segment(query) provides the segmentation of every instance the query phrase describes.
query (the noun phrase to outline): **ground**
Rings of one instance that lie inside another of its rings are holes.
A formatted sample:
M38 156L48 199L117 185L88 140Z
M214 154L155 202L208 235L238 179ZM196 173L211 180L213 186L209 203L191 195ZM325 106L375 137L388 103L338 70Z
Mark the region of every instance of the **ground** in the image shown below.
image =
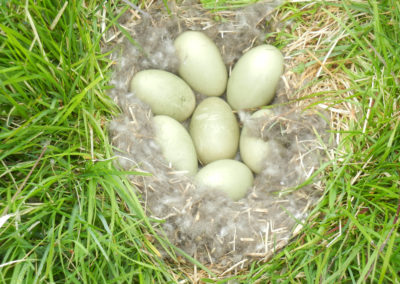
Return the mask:
M376 1L289 1L281 5L275 15L282 23L273 34L276 44L290 54L293 74L287 79L298 84L298 98L312 98L315 105L324 106L332 115L331 127L338 146L328 153L331 162L323 168L324 178L321 182L325 195L291 243L277 252L268 262L256 261L246 270L214 271L184 253L153 231L159 221L147 218L126 176L139 173L117 171L113 163L113 152L106 123L120 111L107 95L113 63L101 47L105 44L105 31L118 28L124 34L124 28L117 23L123 12L136 13L135 7L123 1L72 1L66 2L9 0L0 2L0 175L0 283L45 283L49 282L94 283L158 283L225 282L232 278L242 283L287 282L361 282L396 283L400 282L399 187L400 145L399 113L400 75L400 3L394 0ZM214 1L202 0L202 4L219 20L231 9L254 1ZM168 262L160 259L156 244L160 244L171 254ZM134 5L144 10L153 1L143 1Z

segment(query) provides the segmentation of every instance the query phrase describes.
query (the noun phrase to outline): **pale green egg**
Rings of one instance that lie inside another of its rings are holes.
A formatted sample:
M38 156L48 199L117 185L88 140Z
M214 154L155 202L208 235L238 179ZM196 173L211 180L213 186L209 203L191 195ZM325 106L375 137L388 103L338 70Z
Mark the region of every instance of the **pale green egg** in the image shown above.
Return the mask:
M194 111L190 124L190 134L193 140L199 160L203 164L207 164L216 160L233 158L236 154L239 142L239 128L237 120L230 107L226 102L219 98L215 97L210 97L201 102Z
M238 161L229 159L225 159L212 162L200 170L195 177L195 181L200 185L206 186L223 192L235 201L239 200L245 196L248 190L253 184L253 175L249 168L244 164Z
M236 110L263 106L271 102L275 94L278 83L283 71L283 55L276 47L269 45L261 45L251 49L241 57L234 67L229 78L227 88L227 100L231 107Z
M168 116L159 115L154 117L153 121L153 125L155 132L155 140L160 145L164 158L177 170L182 171L186 171L191 175L195 175L198 168L198 164L196 152L191 138L187 130L179 122Z
M184 121L191 115L195 107L195 97L193 92L186 82L177 76L169 72L161 70L150 69L148 70L141 71L135 74L131 82L130 89L136 96L138 98L149 105L153 113L157 115L167 115L179 121Z
M244 124L240 137L240 144L239 144L241 159L253 172L257 174L261 172L263 168L264 164L270 153L272 145L271 145L270 141L265 141L260 137L251 134L247 126ZM262 109L252 114L251 118L258 118L268 116L270 116L274 113L270 110L266 109Z
M174 43L180 63L179 66L179 74L195 91L208 96L219 96L223 94L226 88L227 80L227 71L219 50L213 41L203 33L198 31L186 31L177 37Z

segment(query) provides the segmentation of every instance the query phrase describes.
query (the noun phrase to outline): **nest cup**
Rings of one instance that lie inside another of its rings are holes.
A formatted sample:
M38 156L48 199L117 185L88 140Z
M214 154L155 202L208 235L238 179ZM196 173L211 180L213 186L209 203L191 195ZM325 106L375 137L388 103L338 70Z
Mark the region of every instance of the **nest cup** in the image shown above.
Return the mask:
M220 50L226 66L230 71L243 53L252 47L264 43L273 44L272 38L266 39L266 35L279 25L273 18L277 1L254 4L245 8L219 14L220 19L216 22L215 15L196 4L185 1L180 6L169 4L170 13L162 4L154 4L142 10L134 6L120 20L120 24L128 31L135 42L124 37L117 30L108 35L109 43L116 50L112 55L116 63L112 81L113 88L109 94L120 107L123 113L110 123L112 142L117 149L118 165L123 169L152 173L147 176L135 175L130 178L141 198L143 206L150 217L162 220L161 229L172 243L204 263L224 268L239 264L244 267L254 258L268 258L278 249L284 246L302 225L311 207L315 205L322 193L316 176L313 181L301 187L316 171L324 159L324 145L327 139L326 132L328 125L325 119L312 108L303 109L297 101L291 100L292 91L282 81L270 107L274 115L253 119L248 118L254 110L235 112L242 125L247 126L252 135L274 143L275 147L263 167L263 171L255 177L254 184L245 197L237 202L210 188L197 186L191 178L173 169L162 156L160 148L155 141L150 107L129 92L129 82L136 72L148 69L161 69L177 74L178 61L173 44L175 38L185 30L200 30L212 39ZM204 99L204 95L196 94L196 104Z

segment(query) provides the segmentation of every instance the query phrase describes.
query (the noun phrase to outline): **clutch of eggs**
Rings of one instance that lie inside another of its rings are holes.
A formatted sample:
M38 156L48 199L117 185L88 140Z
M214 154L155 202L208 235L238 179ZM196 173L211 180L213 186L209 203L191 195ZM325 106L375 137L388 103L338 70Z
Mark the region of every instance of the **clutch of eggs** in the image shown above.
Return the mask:
M176 170L183 171L194 177L196 184L207 186L224 193L236 202L245 196L247 191L253 185L253 173L260 173L271 147L269 143L251 135L246 126L240 131L238 122L233 110L238 110L262 107L272 101L283 69L283 56L276 47L264 44L250 49L236 63L229 77L220 52L218 48L211 39L201 32L195 31L186 31L177 37L174 44L180 63L178 71L180 77L167 71L154 69L141 71L135 74L130 85L130 90L140 99L149 105L155 116L153 120L155 139L160 146L163 156ZM195 96L193 90L209 97L196 106ZM261 110L254 113L252 118L271 115L270 110ZM243 162L234 160L239 147ZM190 118L189 131L180 123ZM226 92L227 102L218 97ZM204 166L198 172L198 161Z

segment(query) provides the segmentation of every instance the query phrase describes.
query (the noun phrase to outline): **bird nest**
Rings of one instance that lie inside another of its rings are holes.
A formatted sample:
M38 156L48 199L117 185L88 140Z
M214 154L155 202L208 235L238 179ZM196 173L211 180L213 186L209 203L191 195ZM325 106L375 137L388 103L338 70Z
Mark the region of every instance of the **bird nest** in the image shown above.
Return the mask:
M249 116L255 109L234 112L242 125L246 125L254 136L274 143L274 149L265 163L262 172L255 176L254 184L243 199L235 202L223 194L206 187L195 184L192 178L172 168L162 155L159 145L155 142L152 121L153 115L149 107L129 92L129 82L136 72L147 69L161 69L177 74L178 61L173 44L174 39L182 32L188 30L200 30L209 36L219 48L229 71L242 54L252 47L264 43L274 44L273 37L265 37L281 25L274 17L277 2L263 2L232 11L213 14L196 4L185 1L178 5L170 4L168 12L164 5L152 3L143 9L133 6L120 19L119 24L129 33L130 38L116 30L108 34L109 45L115 48L112 56L116 64L112 82L114 87L109 94L121 108L122 114L110 123L112 142L116 149L120 168L148 173L150 175L134 175L130 178L136 189L146 213L153 219L162 220L160 228L173 244L203 263L220 267L245 266L253 258L268 258L278 249L286 245L290 239L301 227L311 208L315 205L322 193L317 170L325 158L327 134L329 119L308 104L296 97L290 79L293 73L286 68L274 100L269 107L274 115L254 119ZM196 94L197 103L204 99L204 95Z

